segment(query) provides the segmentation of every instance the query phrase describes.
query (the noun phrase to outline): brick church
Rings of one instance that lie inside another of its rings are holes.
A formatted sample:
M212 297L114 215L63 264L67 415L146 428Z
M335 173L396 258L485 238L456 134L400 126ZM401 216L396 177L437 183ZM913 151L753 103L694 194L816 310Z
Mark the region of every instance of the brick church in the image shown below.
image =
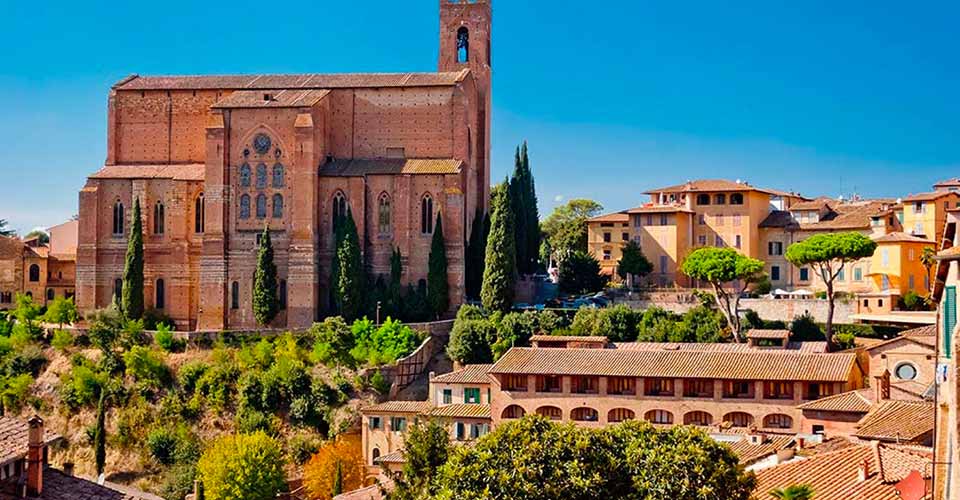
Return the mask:
M393 73L215 76L130 76L112 86L108 100L107 155L104 167L89 177L79 196L80 216L76 287L78 306L83 311L106 307L120 288L134 199L140 200L145 250L145 304L174 319L179 329L219 330L253 328L252 293L258 235L268 225L273 239L280 283L281 312L273 326L301 328L324 316L328 302L334 219L349 208L355 218L366 263L373 274L388 275L391 250L400 248L404 266L403 284L426 280L429 250L437 214L442 214L449 266L451 304L464 300L464 247L477 209L487 210L490 181L491 37L491 0L440 0L440 37L437 73Z

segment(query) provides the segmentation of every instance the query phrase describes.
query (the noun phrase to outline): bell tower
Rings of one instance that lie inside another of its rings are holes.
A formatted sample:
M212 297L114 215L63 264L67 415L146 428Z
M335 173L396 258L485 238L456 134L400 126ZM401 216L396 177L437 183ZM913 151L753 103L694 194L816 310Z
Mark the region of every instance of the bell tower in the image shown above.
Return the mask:
M440 35L438 72L457 72L467 68L471 71L477 87L478 121L474 139L478 156L476 168L478 203L486 210L489 204L490 168L489 162L490 142L490 126L492 63L491 42L492 20L492 0L440 0Z

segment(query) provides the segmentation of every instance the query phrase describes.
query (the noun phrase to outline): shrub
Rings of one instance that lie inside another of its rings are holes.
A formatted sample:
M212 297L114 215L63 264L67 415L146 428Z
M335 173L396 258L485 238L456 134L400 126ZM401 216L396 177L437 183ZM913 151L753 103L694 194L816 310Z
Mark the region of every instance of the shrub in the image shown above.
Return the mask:
M605 336L612 341L632 341L637 339L637 327L643 314L639 311L631 309L624 305L618 305L613 307L600 309L596 308L581 307L576 313L570 328L574 335L595 336Z
M261 379L261 372L250 370L242 373L237 383L237 394L239 403L241 407L259 410L267 409L263 401L264 395L264 388Z
M261 411L246 407L242 407L237 413L236 418L236 423L237 431L243 433L263 432L272 435L277 434L272 417L266 413Z
M141 346L146 344L146 339L144 321L141 319L137 320L127 320L120 333L120 344L125 349L129 349L134 346Z
M150 309L145 311L142 320L143 327L147 330L158 330L161 324L166 325L174 325L175 323L169 316L155 309Z
M912 311L920 311L929 309L927 299L923 297L911 290L906 293L900 300L901 309Z
M322 445L309 460L304 467L304 483L311 498L324 499L329 499L333 490L334 479L337 475L336 471L338 467L341 469L342 485L344 491L350 491L361 487L364 476L364 464L361 440L357 434L341 436Z
M371 321L365 318L355 321L351 328L355 341L355 346L350 352L354 359L370 366L377 366L392 363L412 353L418 346L422 339L421 334L399 321L388 318L377 328Z
M139 383L152 388L160 388L169 384L171 380L169 368L167 367L161 354L150 350L149 348L141 346L134 346L127 352L123 354L123 359L126 366L126 374L132 377Z
M493 354L490 346L495 342L497 334L496 329L490 320L478 320L456 321L452 330L446 352L450 359L463 364L489 363L493 361Z
M147 447L151 456L163 465L172 465L175 460L177 444L177 438L176 434L166 427L160 427L149 432L147 439Z
M242 434L219 437L201 456L198 465L199 475L204 485L205 497L214 500L220 499L243 500L260 500L274 497L286 487L281 448L275 440L262 432L250 434Z
M154 341L160 348L167 352L176 352L181 351L185 348L186 342L180 339L176 339L172 329L165 323L159 323L156 327L156 331L154 335Z
M314 454L320 449L320 443L314 436L302 434L297 434L290 437L287 441L286 446L287 454L291 461L298 465L303 465Z
M11 377L23 374L30 374L35 377L38 376L48 361L39 345L32 343L17 349L13 343L15 350L7 355L2 362L3 374Z
M196 387L196 391L203 396L207 404L217 409L223 409L230 401L239 372L235 365L219 363L204 371L203 375L197 380Z
M210 367L207 363L200 361L194 361L185 364L180 367L177 377L177 384L185 394L191 394L196 390L197 383Z
M73 345L73 336L71 332L64 330L56 330L53 335L50 345L60 352L64 352Z
M4 413L10 412L14 413L19 412L22 407L26 402L30 394L34 379L30 374L22 374L13 377L0 379L0 398L2 398L2 404Z
M812 316L808 311L803 314L795 317L790 324L790 328L792 339L798 341L823 341L825 338L823 332Z
M390 382L386 378L383 374L381 370L377 369L370 378L369 382L371 387L378 393L382 395L385 395L389 393L391 386Z
M97 319L92 322L88 330L88 336L92 344L96 347L106 352L112 350L116 341L120 334L120 330L116 325L109 322Z
M187 463L189 464L176 465L167 470L163 477L163 481L160 487L160 494L163 498L170 499L180 499L184 498L192 492L194 487L194 482L197 476L197 467L195 463Z

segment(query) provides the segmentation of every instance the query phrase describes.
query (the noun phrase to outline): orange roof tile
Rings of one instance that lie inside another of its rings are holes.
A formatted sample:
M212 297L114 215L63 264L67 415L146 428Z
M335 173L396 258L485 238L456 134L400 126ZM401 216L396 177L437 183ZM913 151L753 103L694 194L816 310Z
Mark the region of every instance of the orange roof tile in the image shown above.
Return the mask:
M530 339L531 342L551 341L558 342L576 342L599 343L608 343L608 338L604 336L587 336L565 335L532 335Z
M928 192L912 194L902 199L906 203L912 202L919 201L932 201L948 195L956 194L950 191L931 191L933 192Z
M876 238L873 240L878 243L896 243L903 242L916 243L935 244L935 242L928 239L915 236L902 232L892 232Z
M806 410L859 413L868 413L873 405L873 401L868 397L870 390L865 391L861 390L854 390L845 392L797 405L797 409Z
M180 165L109 165L105 166L95 173L88 177L92 179L167 179L189 181L203 181L205 177L205 164L182 164Z
M800 458L772 467L756 471L757 485L753 494L754 499L767 499L771 490L798 484L808 484L816 493L816 500L896 500L900 498L895 483L901 480L913 469L928 478L933 453L874 443L870 445L850 446L839 450L817 454L807 458ZM868 477L862 481L858 477L860 466L866 462L869 467Z
M313 106L331 92L325 89L295 89L291 90L281 89L264 89L262 90L250 90L236 91L220 100L211 107L216 108L279 108L306 107Z
M739 191L756 191L774 195L800 197L798 194L773 189L759 188L751 185L745 182L738 182L721 179L700 179L686 182L682 184L649 190L643 194L671 193L678 192L716 192Z
M788 208L791 211L801 211L818 210L825 207L830 208L833 203L835 203L833 199L826 197L818 197L812 200L808 200L794 203Z
M856 353L834 353L826 354L795 352L780 350L757 350L732 352L690 351L666 351L568 348L564 349L512 348L489 371L493 374L539 374L695 378L753 380L822 381L846 382L856 363Z
M932 432L934 425L934 407L931 402L921 401L910 401L889 400L878 403L858 424L855 436L866 439L901 441L909 442L921 438L926 434Z
M747 338L766 339L788 339L791 335L790 330L784 329L752 329L747 332Z
M942 251L938 252L936 258L939 260L954 260L960 257L960 246L954 246Z
M629 217L627 213L621 212L615 212L613 213L605 214L590 218L587 222L629 222Z
M694 213L694 211L686 208L687 207L676 205L669 205L647 204L626 210L626 213L631 214L662 213L674 213L678 212L689 213Z
M456 174L460 172L463 164L462 160L448 159L384 159L337 159L323 165L320 170L320 176L335 176L358 177L369 175L429 174L443 175L448 174Z
M433 417L460 418L489 419L491 416L489 405L475 404L454 404L436 407L427 413L428 416Z
M434 406L428 401L388 401L369 407L363 408L361 413L403 413L424 414L430 411Z
M350 73L336 74L238 75L164 76L145 76L133 75L122 80L112 87L117 90L191 90L214 89L313 89L400 87L451 86L462 81L470 71L466 69L458 72L414 73Z
M754 444L745 436L741 439L735 442L725 442L728 446L738 457L741 464L748 465L760 459L764 458L789 447L794 443L795 438L791 435L766 435L760 444Z
M0 465L6 464L12 461L24 458L28 450L28 438L29 426L27 422L18 418L6 416L0 416ZM62 438L61 436L45 428L44 431L44 442L49 444Z
M450 384L486 384L491 382L487 374L488 370L494 365L490 364L472 364L464 366L462 369L447 373L438 375L432 378L430 382Z
M890 203L885 200L871 200L867 201L838 204L833 207L833 212L828 216L815 223L801 223L799 227L803 230L809 230L866 229L871 227L871 218L884 210Z
M707 342L701 343L657 342L617 342L612 344L614 348L625 350L679 351L721 351L725 352L764 351L769 352L771 348L763 347L754 347L744 343L711 343ZM812 353L826 353L826 341L790 341L782 351L794 351Z

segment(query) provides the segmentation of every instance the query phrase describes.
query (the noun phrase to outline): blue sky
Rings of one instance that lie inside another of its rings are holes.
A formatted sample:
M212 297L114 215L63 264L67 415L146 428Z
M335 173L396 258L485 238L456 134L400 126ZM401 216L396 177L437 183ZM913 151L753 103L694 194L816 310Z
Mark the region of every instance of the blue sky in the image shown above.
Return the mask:
M879 1L598 2L494 0L494 43L493 179L503 178L512 168L512 149L519 141L528 140L543 213L571 197L591 197L613 210L640 204L645 189L703 177L723 177L815 195L901 196L925 190L937 179L960 175L960 72L957 56L960 3ZM116 3L51 1L6 4L6 22L0 38L7 56L0 68L0 92L6 97L0 125L4 178L0 215L19 230L56 224L77 212L77 191L105 159L106 94L110 85L127 74L174 74L286 72L433 71L437 62L437 0L336 2L328 1Z

